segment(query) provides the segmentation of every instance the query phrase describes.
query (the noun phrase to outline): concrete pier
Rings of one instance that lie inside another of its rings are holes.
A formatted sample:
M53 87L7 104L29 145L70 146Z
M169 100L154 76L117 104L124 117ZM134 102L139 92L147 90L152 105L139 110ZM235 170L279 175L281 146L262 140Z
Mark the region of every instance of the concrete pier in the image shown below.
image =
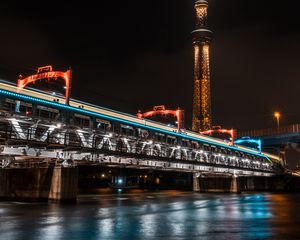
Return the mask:
M238 179L239 184L239 188L243 191L282 191L287 190L286 185L288 182L286 179L287 176L281 175L283 176L277 176L265 177L259 176L249 177L243 176Z
M193 180L193 191L198 192L230 192L234 193L239 192L239 187L238 182L236 177L228 176L210 176L200 175L196 173L194 173Z
M240 189L238 183L238 178L236 176L232 176L231 179L230 192L233 193L239 193L240 191Z
M193 191L196 192L200 192L200 174L198 173L193 173Z
M10 168L0 169L0 199L11 200L38 201L56 200L59 201L72 201L76 200L78 176L78 171L76 167L66 168L51 166L48 167L36 168Z
M209 175L201 175L198 173L194 173L193 178L193 191L198 192L225 192L236 193L252 191L299 191L300 187L298 187L300 184L300 178L293 176L289 175L265 176L231 176Z
M68 168L62 167L55 167L53 171L52 179L49 193L48 198L49 200L66 201L72 201L76 200L77 195L78 179L78 169L75 167Z

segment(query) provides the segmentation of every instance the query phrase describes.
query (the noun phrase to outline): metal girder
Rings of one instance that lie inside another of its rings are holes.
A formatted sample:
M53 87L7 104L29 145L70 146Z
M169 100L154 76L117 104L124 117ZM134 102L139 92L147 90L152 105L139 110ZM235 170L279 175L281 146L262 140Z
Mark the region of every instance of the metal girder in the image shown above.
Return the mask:
M27 159L30 157L34 159L58 159L62 161L90 162L120 164L136 165L150 167L156 167L180 169L183 171L199 171L203 168L208 169L233 169L244 171L267 173L273 173L272 163L259 161L256 159L249 159L241 157L193 148L153 141L152 139L140 139L136 137L129 137L114 133L100 133L96 131L85 131L81 129L62 127L62 124L47 124L21 119L12 118L2 120L11 126L10 131L0 131L0 137L6 140L6 144L3 145L0 152L2 159L6 156L13 156L18 159ZM146 161L152 164L142 164Z

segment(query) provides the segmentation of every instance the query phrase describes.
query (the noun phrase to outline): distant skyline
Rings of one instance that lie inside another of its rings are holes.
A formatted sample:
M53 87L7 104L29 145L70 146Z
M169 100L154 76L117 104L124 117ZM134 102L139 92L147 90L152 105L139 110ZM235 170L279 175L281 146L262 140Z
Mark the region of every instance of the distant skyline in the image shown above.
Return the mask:
M52 1L47 5L27 2L10 1L0 4L0 27L1 31L0 46L0 79L16 81L18 74L26 75L34 73L34 69L40 66L51 64L57 69L65 71L70 65L73 70L73 80L72 97L103 106L134 114L140 109L146 111L156 105L165 105L171 108L179 107L185 110L187 127L191 127L191 122L193 95L193 54L191 32L194 28L194 0L187 0L117 1L101 1L96 5L90 1L68 3ZM282 113L281 125L300 123L300 113L298 109L300 86L299 80L300 32L297 2L292 0L282 1L250 1L228 0L224 1L210 0L208 12L210 28L214 33L211 49L211 59L212 107L213 125L221 125L226 128L234 128L241 130L256 128L276 127L276 120L273 115L274 110Z

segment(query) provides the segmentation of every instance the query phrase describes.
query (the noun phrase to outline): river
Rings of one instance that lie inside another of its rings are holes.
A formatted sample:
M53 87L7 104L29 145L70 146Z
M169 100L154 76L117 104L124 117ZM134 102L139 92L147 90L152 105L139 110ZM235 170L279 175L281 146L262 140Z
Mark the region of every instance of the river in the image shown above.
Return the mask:
M0 240L18 239L23 240L46 239L65 239L69 240L84 239L105 239L109 240L120 239L207 239L300 239L300 194L264 193L238 194L206 194L178 191L145 192L145 191L136 190L126 193L122 192L116 193L100 193L89 195L79 195L77 203L73 204L45 203L0 202Z

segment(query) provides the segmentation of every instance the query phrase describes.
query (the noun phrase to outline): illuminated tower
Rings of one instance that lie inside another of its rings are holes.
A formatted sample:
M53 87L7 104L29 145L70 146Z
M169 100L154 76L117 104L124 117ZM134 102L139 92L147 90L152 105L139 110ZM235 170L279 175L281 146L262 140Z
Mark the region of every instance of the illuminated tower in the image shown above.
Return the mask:
M198 0L195 2L196 18L196 25L195 29L192 33L193 38L194 56L194 86L193 107L192 130L198 132L207 130L211 128L211 105L210 82L210 77L209 54L209 47L212 35L212 33L207 27L207 14L208 2L205 0Z

